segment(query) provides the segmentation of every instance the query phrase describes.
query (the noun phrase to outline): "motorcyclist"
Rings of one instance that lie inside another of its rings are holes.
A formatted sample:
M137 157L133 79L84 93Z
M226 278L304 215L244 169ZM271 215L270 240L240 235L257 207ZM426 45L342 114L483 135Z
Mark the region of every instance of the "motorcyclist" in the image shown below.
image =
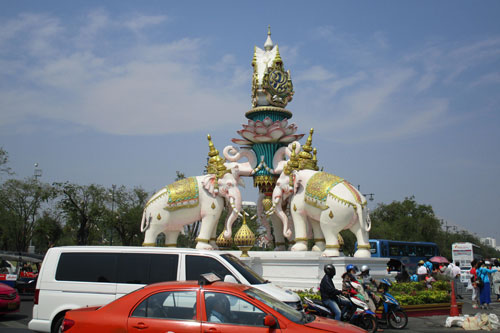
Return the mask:
M345 307L344 306L342 313L338 304L340 301L337 296L341 294L341 291L336 288L332 280L336 273L335 267L331 264L324 265L324 270L325 274L321 281L320 285L320 289L321 299L324 305L331 309L334 315L334 320L340 320L345 311Z
M366 293L368 297L366 297L369 306L372 311L375 311L379 304L381 300L379 296L372 291L377 289L378 285L377 281L370 276L370 269L368 265L363 265L360 272L359 277Z

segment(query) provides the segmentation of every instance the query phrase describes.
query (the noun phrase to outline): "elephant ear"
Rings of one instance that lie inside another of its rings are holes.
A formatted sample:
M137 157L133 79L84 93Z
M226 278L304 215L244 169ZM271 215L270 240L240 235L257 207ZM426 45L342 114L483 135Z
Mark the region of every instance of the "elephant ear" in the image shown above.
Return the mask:
M296 194L302 184L303 187L303 180L299 175L297 171L294 171L290 176L290 182L294 183L293 184L294 190L294 194Z
M216 178L215 174L208 174L203 178L201 182L204 188L214 197L216 196L215 190L215 186Z

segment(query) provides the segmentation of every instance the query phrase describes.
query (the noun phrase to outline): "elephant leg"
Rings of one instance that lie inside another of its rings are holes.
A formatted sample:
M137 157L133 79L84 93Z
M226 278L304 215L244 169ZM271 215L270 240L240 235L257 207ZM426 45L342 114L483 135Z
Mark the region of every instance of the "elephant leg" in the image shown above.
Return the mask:
M276 214L272 214L270 217L274 231L275 252L276 251L284 251L286 250L285 245L285 240L283 234L283 224L281 220Z
M341 223L345 217L341 216L334 216L329 214L330 210L329 209L321 213L320 226L325 238L325 249L322 254L322 256L331 257L338 257L340 254L340 245L338 239L338 235L341 230L346 223Z
M308 249L307 242L308 244L307 231L307 225L308 221L307 216L305 211L301 209L295 209L295 208L291 210L291 214L295 231L295 243L290 250L295 251L307 251ZM292 200L292 204L295 205Z
M163 223L151 223L147 230L145 232L145 236L144 241L142 245L145 246L156 246L156 241L159 234L163 232L165 227Z
M312 246L312 251L321 252L325 250L325 239L319 222L311 219L309 219L313 235L314 243L315 243L313 247Z
M216 243L217 237L217 225L213 230L211 235L209 243L212 247L214 250L218 250L219 248Z
M208 214L204 216L203 215L198 236L196 239L197 243L196 245L196 249L204 249L213 250L213 246L209 243L216 228L219 216L219 214Z
M165 246L168 247L177 247L177 241L180 231L169 231L165 233Z
M354 257L370 258L371 256L369 240L368 232L364 231L361 227L359 223L355 223L350 229L356 237L357 239L357 249L355 253L354 252Z

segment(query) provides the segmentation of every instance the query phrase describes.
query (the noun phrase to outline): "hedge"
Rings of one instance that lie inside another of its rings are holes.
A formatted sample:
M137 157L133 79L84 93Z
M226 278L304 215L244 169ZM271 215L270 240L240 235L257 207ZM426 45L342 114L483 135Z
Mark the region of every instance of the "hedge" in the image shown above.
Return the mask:
M440 303L450 303L450 291L451 289L449 281L435 281L432 289L427 289L425 282L420 282L392 283L392 286L388 292L397 299L402 306L407 305L416 305ZM316 290L312 289L296 291L302 300L305 296L310 299L321 299L319 292L319 290Z

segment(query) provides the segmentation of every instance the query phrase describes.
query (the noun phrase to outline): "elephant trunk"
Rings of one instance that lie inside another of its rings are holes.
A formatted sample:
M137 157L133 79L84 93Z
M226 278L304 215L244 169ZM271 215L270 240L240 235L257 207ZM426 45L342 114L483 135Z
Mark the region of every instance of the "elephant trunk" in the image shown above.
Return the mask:
M146 209L144 209L141 222L141 233L145 231L149 228L149 221L146 216Z
M277 186L276 186L273 191L273 209L275 210L275 214L281 219L283 226L283 233L284 237L289 238L290 238L292 234L291 230L289 226L289 220L287 216L283 210L282 205L283 192L281 188Z
M235 221L239 215L242 207L241 195L237 195L237 197L232 197L234 196L229 197L229 201L231 209L231 212L227 218L225 223L224 238L228 239L231 237L232 233L232 226Z

